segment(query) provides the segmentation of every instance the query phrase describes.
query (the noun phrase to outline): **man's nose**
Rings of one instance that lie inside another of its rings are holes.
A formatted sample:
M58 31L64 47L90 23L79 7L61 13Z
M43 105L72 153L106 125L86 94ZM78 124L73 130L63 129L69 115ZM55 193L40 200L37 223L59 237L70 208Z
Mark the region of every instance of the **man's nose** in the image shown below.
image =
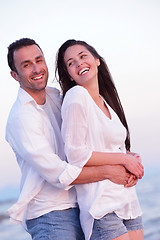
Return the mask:
M39 73L40 69L40 67L36 64L34 64L33 67L33 72L35 73Z

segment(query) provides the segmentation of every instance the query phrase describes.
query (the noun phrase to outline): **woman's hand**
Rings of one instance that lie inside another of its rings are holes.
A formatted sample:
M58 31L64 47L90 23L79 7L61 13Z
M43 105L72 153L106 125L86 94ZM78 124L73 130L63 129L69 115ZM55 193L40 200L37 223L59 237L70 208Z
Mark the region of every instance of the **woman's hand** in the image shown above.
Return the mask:
M125 157L124 165L128 171L134 175L139 179L141 179L143 177L144 173L144 169L142 164L141 163L141 159L139 155L134 153L128 153L128 151Z
M138 181L138 179L135 175L131 174L129 178L128 183L123 186L127 188L129 187L132 187L136 185Z
M128 151L126 153L133 156L138 157L139 157L140 161L142 162L140 155L137 153L135 153Z

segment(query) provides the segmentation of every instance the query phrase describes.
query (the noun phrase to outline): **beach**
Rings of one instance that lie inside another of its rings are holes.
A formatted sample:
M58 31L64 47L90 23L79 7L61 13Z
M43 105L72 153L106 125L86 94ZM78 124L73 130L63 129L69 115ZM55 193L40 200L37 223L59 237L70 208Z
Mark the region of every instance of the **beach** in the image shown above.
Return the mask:
M6 211L13 203L13 201L11 200L9 200L5 202L0 202L0 240L31 240L31 238L29 234L25 231L21 225L17 224L13 224L10 220L7 214L6 215Z
M145 170L145 175L141 181L140 179L136 187L139 199L143 213L144 231L145 235L145 240L160 240L160 186L159 182L160 178L159 174L160 170L160 166L156 166L152 167L146 167ZM9 207L15 202L15 199L9 199L1 201L0 202L0 239L3 240L31 240L31 238L29 234L19 225L11 223L8 217L6 212Z

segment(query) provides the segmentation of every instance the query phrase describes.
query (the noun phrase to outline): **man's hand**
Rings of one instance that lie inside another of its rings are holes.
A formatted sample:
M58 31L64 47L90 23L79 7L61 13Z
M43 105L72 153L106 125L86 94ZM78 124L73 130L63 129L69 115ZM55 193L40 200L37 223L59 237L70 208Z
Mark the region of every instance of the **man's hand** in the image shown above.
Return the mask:
M122 185L124 185L128 184L129 179L131 174L122 166L120 165L110 165L108 166L107 167L107 176L109 173L108 179L114 183ZM108 168L108 167L110 167L110 173ZM103 166L104 168L105 171L105 166Z
M101 181L107 179L117 184L124 185L125 185L128 183L130 175L124 167L120 165L106 165L102 166L86 167L84 167L78 177L72 183L72 185L77 184L83 184L88 183Z

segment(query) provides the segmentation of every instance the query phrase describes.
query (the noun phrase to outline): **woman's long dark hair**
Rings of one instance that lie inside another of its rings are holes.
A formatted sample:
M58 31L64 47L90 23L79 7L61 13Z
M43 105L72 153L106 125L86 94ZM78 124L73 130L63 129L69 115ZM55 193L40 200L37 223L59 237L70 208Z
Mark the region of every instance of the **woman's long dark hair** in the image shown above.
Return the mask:
M75 45L81 45L85 47L94 57L99 59L100 61L100 66L98 66L98 72L99 92L102 97L103 95L103 97L113 110L116 112L127 131L127 136L125 141L126 149L126 150L130 151L130 136L128 127L126 119L124 112L118 93L114 84L110 73L106 63L104 59L100 56L94 48L86 43L87 42L72 39L71 40L67 40L59 49L57 53L56 64L55 75L62 89L63 97L64 97L67 91L74 86L77 85L75 81L71 81L70 77L67 70L64 60L64 55L67 48L72 46ZM58 72L58 77L57 75Z

